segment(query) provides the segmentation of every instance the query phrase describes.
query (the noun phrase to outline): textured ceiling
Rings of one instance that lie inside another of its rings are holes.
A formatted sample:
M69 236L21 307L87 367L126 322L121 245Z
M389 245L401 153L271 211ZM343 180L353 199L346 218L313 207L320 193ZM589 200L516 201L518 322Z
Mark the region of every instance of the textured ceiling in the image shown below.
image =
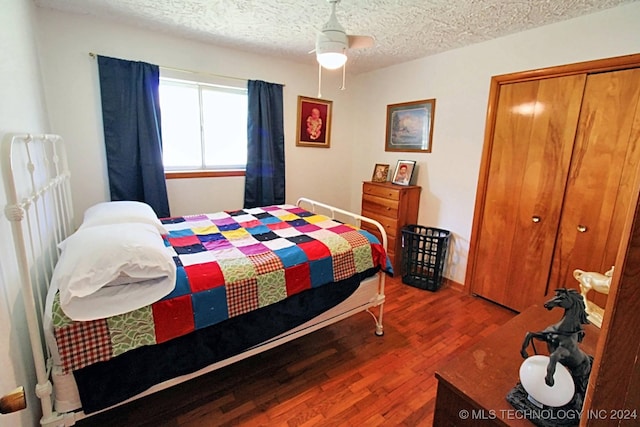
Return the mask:
M337 18L349 34L373 35L376 41L373 48L348 51L348 70L355 73L364 72L545 25L592 13L638 0L342 0L337 7ZM326 0L34 0L37 6L99 17L217 45L313 64L314 56L308 53L314 46L316 33L329 18L330 7Z

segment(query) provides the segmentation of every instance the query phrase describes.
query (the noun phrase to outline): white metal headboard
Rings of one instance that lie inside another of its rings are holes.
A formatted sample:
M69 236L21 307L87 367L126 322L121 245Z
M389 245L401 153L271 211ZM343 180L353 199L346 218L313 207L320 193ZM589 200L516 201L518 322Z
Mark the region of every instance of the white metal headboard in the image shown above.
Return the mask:
M53 270L58 258L57 244L66 238L73 230L73 215L70 185L70 178L63 141L60 136L48 134L9 134L3 144L4 179L7 184L7 205L4 212L10 222L15 245L25 310L37 379L36 394L41 399L43 412L42 425L56 418L52 408L52 386L49 380L49 354L45 344L42 326L45 299Z

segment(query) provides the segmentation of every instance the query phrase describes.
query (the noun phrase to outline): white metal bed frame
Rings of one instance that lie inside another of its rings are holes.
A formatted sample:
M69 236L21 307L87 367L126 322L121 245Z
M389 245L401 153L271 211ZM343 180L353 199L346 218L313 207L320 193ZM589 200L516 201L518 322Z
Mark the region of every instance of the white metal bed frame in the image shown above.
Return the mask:
M63 141L60 136L49 134L14 134L8 136L4 144L2 156L4 162L5 180L8 184L6 214L11 224L19 270L21 287L36 375L35 393L41 402L42 412L41 425L47 427L74 425L76 421L88 417L81 411L60 413L55 411L53 403L54 388L51 381L52 359L44 339L43 322L44 305L52 273L58 258L57 244L63 240L74 231L70 178ZM367 281L371 286L362 291L358 290L344 302L304 324L228 359L222 360L196 372L169 380L155 386L142 393L115 406L146 396L275 347L339 321L361 311L368 311L375 320L375 335L383 336L383 316L385 273L381 271ZM373 224L380 232L385 250L387 246L387 236L381 224L363 216L305 198L297 200L297 206L358 226L363 222ZM370 310L377 306L377 315Z

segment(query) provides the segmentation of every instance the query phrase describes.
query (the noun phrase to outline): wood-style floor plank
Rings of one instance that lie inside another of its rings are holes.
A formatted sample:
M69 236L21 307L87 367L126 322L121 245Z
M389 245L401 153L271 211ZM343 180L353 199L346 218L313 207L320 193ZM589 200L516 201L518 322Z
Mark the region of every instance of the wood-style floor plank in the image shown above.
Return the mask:
M396 277L387 279L383 337L374 336L374 321L368 313L362 313L279 347L164 391L81 421L78 426L161 426L172 427L249 426L266 425L296 427L325 426L430 426L433 418L437 383L434 374L438 367L455 357L456 353L488 335L515 315L507 309L447 287L434 292L417 289L403 284Z

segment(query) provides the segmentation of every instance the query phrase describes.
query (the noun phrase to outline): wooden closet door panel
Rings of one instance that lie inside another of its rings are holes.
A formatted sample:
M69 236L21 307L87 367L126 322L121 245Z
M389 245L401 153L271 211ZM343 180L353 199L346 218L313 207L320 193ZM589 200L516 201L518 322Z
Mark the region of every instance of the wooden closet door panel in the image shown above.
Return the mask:
M573 277L574 268L605 273L614 263L622 236L624 220L628 212L633 190L631 186L640 160L640 68L592 75L588 76L565 199L565 206L562 216L548 291L563 286L578 288L578 283ZM606 296L600 296L593 299L598 305L605 306ZM579 231L578 227L585 227L584 231Z
M522 310L543 297L545 293L562 202L584 85L585 75L569 76L509 84L501 86L497 109L491 156L472 284L474 293L517 310Z

